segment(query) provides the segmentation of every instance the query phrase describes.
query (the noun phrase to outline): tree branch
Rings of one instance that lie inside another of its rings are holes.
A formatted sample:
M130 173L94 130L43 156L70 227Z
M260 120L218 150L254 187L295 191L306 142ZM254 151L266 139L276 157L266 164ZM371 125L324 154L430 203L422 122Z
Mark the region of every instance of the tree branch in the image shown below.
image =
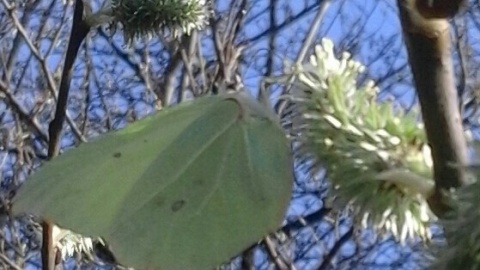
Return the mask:
M72 28L63 69L60 86L58 94L58 99L56 109L55 116L49 126L49 141L48 158L50 159L58 155L60 148L60 140L64 121L65 121L68 97L74 62L77 56L80 46L90 30L89 26L83 19L84 6L82 0L76 0L73 17ZM42 238L42 270L54 270L55 266L55 260L54 243L52 243L52 228L53 224L45 220L42 225L43 229Z
M331 250L325 255L321 264L318 268L318 270L321 270L328 269L332 262L332 260L336 255L342 246L352 237L354 232L354 228L352 226L348 231L337 240Z
M73 66L81 44L87 35L90 29L89 25L83 20L83 10L84 8L82 0L77 0L75 5L71 35L69 41L64 65L61 80L58 96L58 100L54 119L52 121L49 126L49 142L48 157L52 158L58 155L60 148L60 143L61 135L66 114L70 84L73 70Z
M434 176L436 184L436 191L429 201L432 210L439 216L443 216L449 208L443 199L441 191L461 186L465 181L465 172L463 168L454 165L465 165L467 160L467 148L461 119L458 107L458 99L454 79L454 73L451 55L449 25L447 18L435 19L427 19L419 13L418 6L425 6L427 0L398 0L399 12L412 73L419 99L427 136L431 148L434 165ZM428 6L430 15L435 13L434 7L440 7L436 15L449 13L444 10L445 6L455 8L454 2L462 2L453 0L441 1L433 1L433 7Z
M46 220L43 220L41 226L42 224L42 243L41 252L42 266L42 270L54 270L55 268L55 256L53 239L52 235L53 225L50 221Z

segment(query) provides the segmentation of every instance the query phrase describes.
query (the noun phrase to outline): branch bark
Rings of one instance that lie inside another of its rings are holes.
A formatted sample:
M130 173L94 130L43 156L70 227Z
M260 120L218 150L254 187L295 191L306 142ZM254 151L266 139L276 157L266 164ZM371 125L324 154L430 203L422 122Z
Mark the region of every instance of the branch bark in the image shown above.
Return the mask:
M73 69L73 65L77 56L81 44L87 35L90 29L89 25L83 20L84 5L82 0L77 0L75 6L74 11L72 28L68 46L67 48L66 57L62 73L60 86L58 95L58 99L54 118L49 126L49 144L48 155L49 159L59 155L61 134L66 115L69 91Z
M451 47L448 17L457 13L464 0L398 0L399 13L413 78L419 99L427 136L431 148L434 165L434 176L436 184L436 191L429 201L432 210L440 217L444 215L449 208L442 196L442 191L461 186L465 181L465 170L460 166L451 165L465 165L467 161L467 147L458 105L458 100L454 77L454 72L451 54Z
M83 0L77 0L75 4L73 18L72 28L61 78L60 88L58 94L58 99L54 118L49 125L49 139L48 158L50 159L58 155L60 150L60 142L63 126L66 116L69 92L73 69L73 65L78 54L80 46L90 30L90 28L83 18L84 8ZM43 270L54 270L56 262L55 261L56 254L54 248L54 243L52 243L52 224L48 221L44 221L42 225L43 229L42 237L43 242L41 252Z
M53 239L52 235L53 225L50 221L46 220L43 220L41 226L42 224L42 243L41 252L42 266L42 270L54 270L55 268L55 256Z

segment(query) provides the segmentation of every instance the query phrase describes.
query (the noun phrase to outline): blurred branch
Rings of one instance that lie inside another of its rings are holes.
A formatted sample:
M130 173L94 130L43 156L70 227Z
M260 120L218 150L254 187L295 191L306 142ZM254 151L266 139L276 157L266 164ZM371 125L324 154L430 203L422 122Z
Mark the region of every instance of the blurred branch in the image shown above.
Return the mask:
M275 269L283 270L287 270L290 269L282 258L282 257L276 250L275 244L273 240L272 241L271 236L267 236L264 240L265 248L266 246L267 253L270 259L274 264L276 267Z
M318 29L324 17L327 10L331 3L331 0L322 0L321 4L315 17L314 18L309 31L303 42L302 46L297 55L296 61L295 61L294 65L298 65L298 64L302 63L313 41L314 37L318 32ZM275 106L275 111L281 116L284 109L288 102L288 99L280 99ZM292 84L296 77L291 76L287 81L283 90L282 95L287 94L290 92Z
M254 256L255 246L253 246L251 247L242 253L241 262L241 269L244 270L254 270L255 268L255 263Z
M348 231L337 240L326 256L325 255L321 264L318 268L318 270L322 270L327 269L331 266L332 260L336 255L342 246L353 236L354 228L355 227L351 227Z
M10 268L11 269L18 270L22 270L22 268L21 268L16 264L10 260L7 256L1 253L0 254L0 260L1 260L7 264Z
M8 58L6 62L5 68L4 79L6 81L10 81L11 75L13 70L12 67L15 61L14 61L18 52L21 47L21 39L26 37L22 31L18 31L14 38L11 51ZM27 4L23 12L24 14L21 19L18 23L19 25L23 25L31 19L32 11L39 5L41 1L32 1ZM10 6L6 1L3 1L3 4L8 11L10 7L13 10L14 7ZM16 24L15 19L11 14L13 22Z
M303 228L308 224L313 224L318 222L324 218L327 214L331 212L331 208L324 207L310 214L293 221L289 222L280 229L283 232L288 234L295 230L298 230Z
M465 27L465 21L455 20L451 23L456 37L455 44L455 49L458 53L458 58L460 69L457 85L458 92L458 96L460 100L459 105L460 110L460 114L463 118L464 109L463 104L463 99L465 96L467 85L468 68L467 67L468 60L467 51L467 43L466 41L467 35Z
M0 92L1 92L5 95L6 99L11 106L14 110L20 117L22 119L38 134L45 143L48 142L48 134L46 134L38 123L34 116L32 116L26 111L25 111L21 105L11 93L8 89L7 84L2 81L0 81Z
M56 85L54 80L49 71L45 60L42 56L40 52L30 39L25 28L24 28L14 12L15 10L15 6L9 4L6 0L2 0L2 2L14 24L18 31L25 41L31 52L39 62L44 75L47 81L49 88L53 93L55 98L56 92ZM73 121L67 114L67 120L75 135L82 141L86 141L84 137L83 137ZM7 76L3 76L7 79L9 79L10 73L7 74Z
M268 53L266 63L266 69L264 77L268 78L273 76L274 71L276 47L276 39L277 35L273 32L270 32L268 39ZM278 2L278 0L270 0L269 24L271 28L277 26L277 18L276 13ZM267 92L269 91L270 83L265 82L264 88L260 91L259 95L259 99L268 104L268 96Z
M272 33L276 34L280 31L286 29L287 27L292 25L296 23L302 19L313 10L314 10L324 3L326 1L332 1L330 0L324 0L320 1L315 1L312 5L308 6L302 10L302 11L286 20L285 21L274 26L270 26L269 28L245 41L248 43L254 43L259 41L267 36L267 34ZM253 17L249 19L252 20L256 18L257 17ZM248 24L251 21L247 21Z
M220 88L230 88L236 90L243 88L243 83L238 72L240 59L243 53L245 46L236 42L237 38L241 32L241 28L244 24L244 20L247 10L248 0L237 0L232 6L233 6L224 22L222 17L214 21L213 17L210 21L212 29L212 38L217 59L217 66L212 83L212 93L215 94L219 93Z

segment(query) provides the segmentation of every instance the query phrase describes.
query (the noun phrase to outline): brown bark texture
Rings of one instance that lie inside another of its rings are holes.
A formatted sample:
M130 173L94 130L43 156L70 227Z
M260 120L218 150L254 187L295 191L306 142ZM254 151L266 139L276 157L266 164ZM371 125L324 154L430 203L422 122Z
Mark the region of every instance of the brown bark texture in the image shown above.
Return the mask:
M465 165L467 161L467 148L460 114L458 106L458 97L455 82L453 65L451 53L450 28L448 19L458 12L464 1L460 0L397 0L400 18L412 73L421 108L424 123L428 140L431 148L434 165L434 175L436 186L436 191L429 201L431 208L441 218L449 208L443 195L445 191L461 186L465 181L465 172L461 165Z

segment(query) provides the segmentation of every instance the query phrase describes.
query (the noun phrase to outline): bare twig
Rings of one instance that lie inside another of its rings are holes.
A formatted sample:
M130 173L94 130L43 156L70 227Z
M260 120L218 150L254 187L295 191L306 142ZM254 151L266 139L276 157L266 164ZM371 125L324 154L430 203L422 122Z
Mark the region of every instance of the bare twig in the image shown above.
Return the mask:
M253 270L255 269L254 258L254 254L255 246L253 246L251 247L242 253L241 269L244 270Z
M309 31L303 43L301 48L298 53L294 64L296 65L302 63L313 40L318 31L320 24L324 17L327 10L331 3L331 0L323 0L314 19L312 23ZM289 100L285 99L281 99L275 106L275 110L280 116L287 105L288 101ZM286 83L282 94L286 94L290 92L292 84L295 79L295 76L291 76Z
M458 81L458 96L460 100L459 104L460 112L461 116L463 116L463 108L464 110L463 101L464 96L467 86L466 82L468 74L467 61L468 58L466 50L467 50L466 39L467 38L465 26L463 21L458 20L454 20L452 25L454 32L456 36L455 45L455 49L458 53L458 57L460 69Z
M8 89L6 84L2 81L0 81L0 92L2 92L5 96L7 100L11 105L14 110L20 117L22 119L38 134L44 142L48 142L48 135L43 131L41 127L38 123L34 116L32 116L26 111L25 111L21 105L11 93Z
M0 254L0 259L7 264L10 268L11 269L18 270L22 270L22 268L21 268L15 263L11 261L8 257L1 253Z
M14 63L15 58L18 52L21 47L20 44L22 37L25 39L25 34L20 31L18 31L13 41L12 49L8 58L5 65L4 81L10 81L11 76L13 69L12 67ZM25 7L21 21L18 22L19 25L23 25L28 22L32 15L32 11L42 2L40 1L33 1L28 3ZM3 1L3 4L7 10L13 11L14 6L9 5L7 1ZM12 18L15 24L15 19Z
M337 240L334 245L326 255L325 255L321 264L318 268L318 270L322 270L327 269L329 268L331 264L333 259L340 249L347 241L351 239L352 235L353 235L354 229L352 226L348 231Z
M289 268L286 263L281 257L281 256L276 250L275 244L273 240L272 241L271 236L267 236L263 241L265 245L269 258L272 260L276 267L276 269L283 270L288 270Z
M56 92L57 87L55 81L49 72L47 64L44 58L40 52L37 48L29 38L27 32L19 20L14 12L14 6L9 4L6 0L1 0L6 9L13 23L22 37L23 37L27 45L37 60L39 61L43 74L47 80L49 88L52 92L55 99ZM66 113L66 118L75 135L82 141L86 141L84 137L83 137L73 121ZM7 74L6 78L11 75Z

